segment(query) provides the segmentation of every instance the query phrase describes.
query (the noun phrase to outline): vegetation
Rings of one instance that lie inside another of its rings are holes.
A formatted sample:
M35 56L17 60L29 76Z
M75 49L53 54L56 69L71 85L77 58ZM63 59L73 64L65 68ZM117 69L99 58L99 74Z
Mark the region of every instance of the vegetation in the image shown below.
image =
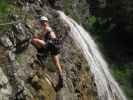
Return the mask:
M6 0L0 0L0 23L2 23L6 22L7 18L6 20L7 14L8 7L7 9L7 7L8 3L7 5ZM6 28L2 26L0 26L0 30L6 30Z
M88 19L88 30L91 31L92 35L95 37L95 40L98 44L100 48L105 55L107 59L110 64L111 71L113 75L122 88L125 92L127 96L130 99L128 100L132 100L133 96L133 67L133 63L127 62L121 62L124 60L121 61L120 59L120 61L115 59L115 60L110 57L110 53L111 54L114 52L118 53L118 51L114 50L113 51L113 46L115 49L115 45L111 45L114 40L113 38L114 38L113 32L114 32L116 25L113 23L111 18L102 18L94 16L89 16ZM123 58L124 59L125 56L121 57L122 56L115 55L115 57L119 56L117 57L121 59ZM112 51L112 53L109 52Z
M8 4L7 0L0 0L0 15L7 14L8 8Z
M133 96L132 92L133 94L133 88L132 90L133 86L133 67L132 69L133 65L133 64L124 64L120 65L112 65L112 73L113 75L119 83L121 87L122 87L125 92L127 96L128 98L129 96L129 100L132 100Z

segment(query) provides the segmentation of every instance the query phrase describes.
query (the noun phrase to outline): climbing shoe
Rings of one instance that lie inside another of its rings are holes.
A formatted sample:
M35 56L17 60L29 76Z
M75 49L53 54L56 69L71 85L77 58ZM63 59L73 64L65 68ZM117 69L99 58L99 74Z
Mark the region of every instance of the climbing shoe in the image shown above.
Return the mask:
M58 83L56 87L54 87L54 88L57 93L62 87L63 89L64 84L63 81L64 83L63 78L63 77L60 73L58 77L59 77Z

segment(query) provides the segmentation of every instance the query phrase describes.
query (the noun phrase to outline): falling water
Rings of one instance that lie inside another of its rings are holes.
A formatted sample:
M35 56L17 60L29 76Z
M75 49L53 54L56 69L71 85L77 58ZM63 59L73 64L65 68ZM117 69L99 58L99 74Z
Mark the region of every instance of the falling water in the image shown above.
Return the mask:
M107 63L105 62L96 45L94 41L91 37L87 31L86 31L72 19L64 14L63 12L59 11L57 12L60 14L60 18L66 23L69 25L70 29L70 35L73 39L78 47L79 47L82 52L88 63L88 66L90 66L90 69L94 76L94 79L97 87L98 97L99 100L127 100L122 91L115 80L114 80L109 71Z

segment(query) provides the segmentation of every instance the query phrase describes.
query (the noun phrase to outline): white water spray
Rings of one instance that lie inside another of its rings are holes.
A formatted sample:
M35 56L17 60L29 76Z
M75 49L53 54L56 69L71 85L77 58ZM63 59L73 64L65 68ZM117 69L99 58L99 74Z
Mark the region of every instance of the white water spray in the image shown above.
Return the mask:
M69 34L75 42L82 52L88 63L88 66L90 66L90 69L94 76L94 79L96 84L99 100L127 100L122 91L115 80L114 80L109 71L107 63L105 62L96 45L94 41L91 37L87 31L86 31L72 19L64 14L63 12L59 11L57 12L60 14L60 18L66 23L69 25L70 29L70 34Z

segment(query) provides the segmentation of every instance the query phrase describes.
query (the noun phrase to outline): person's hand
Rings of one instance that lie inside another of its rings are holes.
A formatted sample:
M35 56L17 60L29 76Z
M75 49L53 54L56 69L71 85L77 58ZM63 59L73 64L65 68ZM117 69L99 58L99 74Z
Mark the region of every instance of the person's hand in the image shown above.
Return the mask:
M41 33L39 33L33 36L34 40L35 38L40 39L44 38L43 37Z

